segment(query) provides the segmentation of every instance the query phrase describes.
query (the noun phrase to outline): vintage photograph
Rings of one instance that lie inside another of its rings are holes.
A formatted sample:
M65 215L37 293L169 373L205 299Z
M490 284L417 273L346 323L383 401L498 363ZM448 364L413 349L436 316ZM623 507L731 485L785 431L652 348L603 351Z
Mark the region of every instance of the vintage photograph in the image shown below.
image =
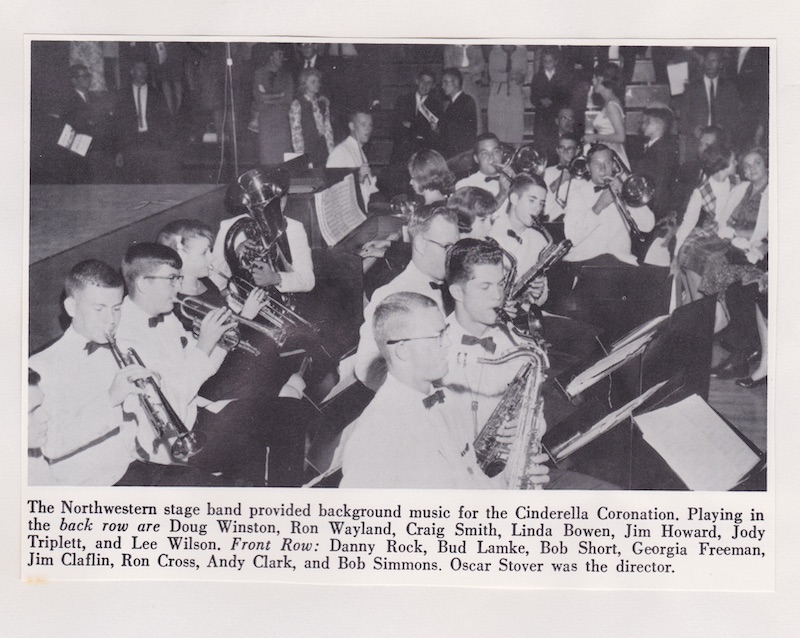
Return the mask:
M581 42L414 43L313 40L99 40L38 37L30 42L29 212L28 485L486 489L765 491L767 487L768 253L770 178L770 95L775 48L733 45Z

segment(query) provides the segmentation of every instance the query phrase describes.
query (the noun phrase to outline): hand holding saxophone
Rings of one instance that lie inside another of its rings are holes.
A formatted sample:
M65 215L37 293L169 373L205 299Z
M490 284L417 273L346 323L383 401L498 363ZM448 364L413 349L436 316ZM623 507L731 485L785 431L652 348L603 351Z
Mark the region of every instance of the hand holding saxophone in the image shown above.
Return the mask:
M529 457L526 469L526 482L528 486L538 486L546 484L550 481L549 473L550 469L546 464L550 457L545 453L539 453Z

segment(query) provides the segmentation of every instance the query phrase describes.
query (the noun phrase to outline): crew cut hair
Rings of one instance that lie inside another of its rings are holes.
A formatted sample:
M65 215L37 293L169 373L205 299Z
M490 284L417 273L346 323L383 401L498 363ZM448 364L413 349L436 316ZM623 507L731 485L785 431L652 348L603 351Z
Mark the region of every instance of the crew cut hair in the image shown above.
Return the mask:
M415 323L415 316L421 311L439 307L430 297L414 292L399 292L387 296L376 308L372 320L373 334L381 355L388 361L389 350L386 342L395 339L401 339L408 335L410 329Z
M74 297L76 293L91 285L103 288L122 288L124 284L123 279L117 270L103 261L91 259L77 263L70 271L65 280L65 291L66 297Z
M133 294L136 289L135 283L140 278L150 275L163 265L167 265L178 270L182 267L182 260L176 251L160 243L133 243L126 251L122 264L122 274L129 294Z
M408 228L409 235L413 238L418 236L427 231L433 222L437 217L441 217L457 226L458 221L456 212L439 203L435 204L419 207L412 215L409 221Z

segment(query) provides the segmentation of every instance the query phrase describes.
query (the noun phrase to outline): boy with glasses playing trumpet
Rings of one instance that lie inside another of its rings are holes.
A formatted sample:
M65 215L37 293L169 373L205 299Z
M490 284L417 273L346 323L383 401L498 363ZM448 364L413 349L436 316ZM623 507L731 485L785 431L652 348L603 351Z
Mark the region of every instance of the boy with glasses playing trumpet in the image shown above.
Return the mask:
M133 400L144 391L138 385L155 373L151 370L135 364L119 368L108 344L117 332L124 291L122 278L112 267L98 260L86 260L73 267L65 281L65 309L73 321L62 337L47 349L30 357L30 367L38 372L41 403L39 409L49 415L46 439L41 445L42 456L49 464L52 481L63 485L225 485L223 480L189 467L148 462L153 438L151 426L135 408Z
M129 295L123 302L118 333L120 341L126 346L132 346L147 364L158 373L162 390L189 431L197 429L208 439L205 447L189 459L189 463L211 472L221 472L225 477L253 485L264 485L266 445L270 448L268 485L293 486L302 483L305 431L283 406L268 398L241 398L234 396L212 402L199 395L200 388L220 367L227 353L218 343L225 333L233 327L231 310L224 306L208 311L200 322L196 337L185 329L172 311L183 279L181 257L172 249L161 244L143 243L130 246L123 259L123 272ZM264 420L266 413L272 417L269 423Z

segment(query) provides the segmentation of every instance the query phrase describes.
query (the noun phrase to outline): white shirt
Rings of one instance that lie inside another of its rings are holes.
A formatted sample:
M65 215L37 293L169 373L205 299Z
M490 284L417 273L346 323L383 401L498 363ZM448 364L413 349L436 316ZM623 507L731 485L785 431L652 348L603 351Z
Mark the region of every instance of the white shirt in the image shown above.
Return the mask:
M619 212L613 202L596 215L592 208L603 193L594 191L594 182L584 180L573 180L569 198L565 209L564 226L565 237L573 242L573 246L563 260L574 262L585 261L604 254L609 254L626 263L636 266L637 262L631 251L631 239ZM646 206L628 208L641 233L649 232L655 226L655 218L651 210Z
M148 84L138 85L132 84L133 99L136 106L138 119L138 132L148 132L147 119L147 108L148 88Z
M491 337L497 349L492 353L479 344L462 345L462 338L469 334L452 313L447 319L447 335L451 343L448 358L449 367L447 375L442 379L442 385L462 404L470 415L470 430L473 440L479 433L504 395L510 382L514 377L521 366L520 360L498 365L477 362L479 358L498 359L517 347L507 331L497 326L490 327L480 338Z
M492 194L495 198L499 195L500 187L499 175L495 176L488 176L478 171L460 180L456 184L456 190L465 187L475 187L480 188ZM495 218L506 210L508 199L506 198L496 209L492 217ZM487 182L487 176L492 178Z
M500 214L494 223L489 236L496 240L501 247L517 259L517 268L515 281L519 280L527 271L537 263L541 251L548 246L548 241L542 233L532 228L527 228L520 233L512 230L508 214ZM548 295L547 281L545 277L545 287L541 296L536 300L538 305L542 305L546 302ZM516 238L509 235L509 231L513 232L522 240L521 244Z
M428 408L423 405L424 394L404 385L390 374L373 400L353 425L351 432L343 443L341 487L370 488L408 488L471 489L503 487L502 479L493 481L484 475L477 463L463 413L459 412L457 405L446 395L443 403L437 403Z
M368 163L367 159L359 142L351 135L350 135L335 147L328 157L326 163L326 168L347 168L356 169ZM364 206L368 205L369 199L372 194L378 191L376 180L373 176L368 176L367 179L360 184Z
M441 290L431 288L430 283L435 281L429 276L421 272L412 260L400 274L387 284L375 290L364 311L364 321L359 332L359 343L355 358L355 377L371 389L376 390L380 387L386 377L386 366L375 341L372 328L372 321L376 307L389 295L398 292L415 292L428 297L435 301L440 310L444 313L442 294Z
M191 430L196 420L198 404L198 392L203 383L217 371L227 352L216 346L210 357L196 347L197 341L191 333L186 331L173 313L165 314L163 320L154 327L149 326L150 317L127 296L123 301L121 316L117 332L117 338L121 347L133 347L142 359L145 367L158 373L160 377L160 387L186 427Z
M556 194L562 201L567 194L570 180L568 171L559 166L551 166L546 168L543 177L545 183L547 187L545 209L545 215L549 221L554 221L564 214L564 209L556 200ZM560 177L563 171L563 176L557 193L553 191L553 185L558 183Z
M286 235L292 256L292 272L281 272L281 283L275 288L282 293L307 292L314 288L315 280L311 251L305 230L302 223L287 217ZM224 255L224 248L226 235L234 222L248 215L242 214L222 221L213 246L212 265L215 271L223 273L228 277L232 274ZM210 277L217 287L223 290L227 287L227 280L215 272L211 272ZM233 246L237 246L246 239L243 235L235 239Z
M66 485L110 486L116 483L126 472L130 463L139 457L135 453L136 421L124 420L121 406L112 406L107 393L119 369L109 349L99 348L90 355L85 349L87 340L70 327L59 340L45 350L30 357L29 366L41 375L40 388L44 395L43 409L49 413L46 442L42 449L45 456L51 460L51 472L56 483Z

